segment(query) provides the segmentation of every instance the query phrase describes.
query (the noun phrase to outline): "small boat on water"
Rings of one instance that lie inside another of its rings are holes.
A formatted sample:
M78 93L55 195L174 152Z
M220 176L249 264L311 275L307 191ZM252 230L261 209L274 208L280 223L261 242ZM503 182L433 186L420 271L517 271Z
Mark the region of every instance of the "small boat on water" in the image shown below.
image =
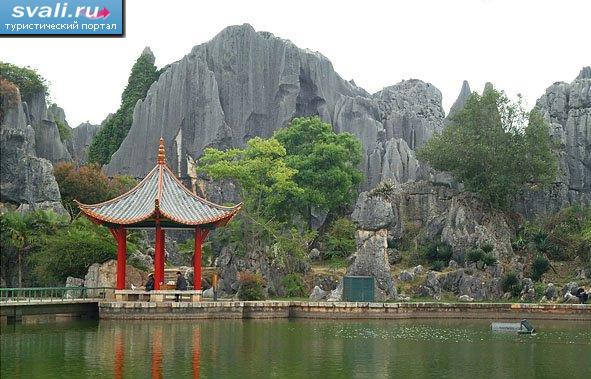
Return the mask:
M491 326L492 331L499 332L507 332L521 334L535 334L535 329L531 323L528 320L524 319L517 323L493 322Z

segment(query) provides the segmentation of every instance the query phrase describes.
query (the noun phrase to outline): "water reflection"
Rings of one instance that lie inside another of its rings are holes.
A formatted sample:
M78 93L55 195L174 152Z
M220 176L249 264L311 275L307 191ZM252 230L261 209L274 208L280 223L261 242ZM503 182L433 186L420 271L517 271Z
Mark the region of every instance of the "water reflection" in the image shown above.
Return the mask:
M459 377L591 377L591 367L575 362L587 362L591 353L591 325L584 323L537 322L534 326L541 331L537 336L523 336L491 333L488 322L407 320L393 321L346 321L326 320L270 321L212 320L168 321L124 321L77 322L47 326L23 325L2 329L0 340L1 359L0 376L4 378L55 377L176 378L257 377Z

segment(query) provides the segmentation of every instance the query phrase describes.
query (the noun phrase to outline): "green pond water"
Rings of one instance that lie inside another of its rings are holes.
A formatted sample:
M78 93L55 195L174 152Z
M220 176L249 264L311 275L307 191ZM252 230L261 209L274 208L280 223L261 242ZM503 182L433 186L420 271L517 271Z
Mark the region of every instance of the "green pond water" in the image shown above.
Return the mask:
M200 321L76 321L30 325L2 325L0 337L1 359L0 378L192 378L258 378L267 377L290 378L384 378L388 377L405 378L591 378L591 322L533 322L540 332L534 336L493 333L489 322L461 320L447 321L423 320L370 321L312 320L204 320Z

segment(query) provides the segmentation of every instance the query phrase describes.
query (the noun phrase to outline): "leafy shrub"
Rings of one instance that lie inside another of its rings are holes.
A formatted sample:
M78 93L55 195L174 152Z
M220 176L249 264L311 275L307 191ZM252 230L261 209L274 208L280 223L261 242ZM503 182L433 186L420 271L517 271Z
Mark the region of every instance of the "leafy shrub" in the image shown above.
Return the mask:
M485 253L481 248L471 248L466 254L466 260L469 262L477 263L475 262L483 261L486 254Z
M445 262L444 262L440 260L437 260L432 263L431 269L435 271L442 271L446 266Z
M251 273L247 271L244 271L238 274L239 287L237 295L239 299L243 301L265 300L265 294L263 288L264 283L264 279L260 275Z
M541 279L542 275L548 271L550 267L550 263L548 259L541 255L536 256L536 257L532 263L531 270L531 279L535 281L537 281Z
M66 228L54 234L46 235L42 243L42 248L30 258L34 267L33 272L38 284L46 286L63 284L68 276L83 277L87 273L88 267L94 263L102 263L110 259L116 259L116 243L106 228L94 225L85 218L79 218ZM128 251L134 248L128 245Z
M493 254L487 253L483 256L482 261L483 263L488 266L493 266L497 265L497 260L494 256Z
M282 283L285 288L287 297L301 297L305 296L305 285L302 276L299 274L289 274L283 277Z
M343 217L344 218L339 218L333 221L325 236L325 246L324 253L328 258L341 257L347 257L356 250L356 245L354 236L356 228L352 221Z
M479 247L487 254L489 254L493 252L494 248L494 246L490 243L485 243Z
M55 120L56 125L57 125L60 138L61 141L64 142L71 139L72 137L72 130L65 124L57 120Z
M515 297L519 295L522 289L522 285L520 280L515 272L509 272L502 278L501 284L503 292L510 292L513 297Z
M0 77L14 84L20 90L21 98L25 101L30 101L32 96L33 95L40 92L47 93L48 89L45 79L38 74L37 71L29 67L21 67L8 63L0 62Z
M440 241L436 241L431 243L432 244L427 245L426 252L426 257L430 262L441 261L445 264L447 262L451 259L453 253L452 249L450 245L444 242Z

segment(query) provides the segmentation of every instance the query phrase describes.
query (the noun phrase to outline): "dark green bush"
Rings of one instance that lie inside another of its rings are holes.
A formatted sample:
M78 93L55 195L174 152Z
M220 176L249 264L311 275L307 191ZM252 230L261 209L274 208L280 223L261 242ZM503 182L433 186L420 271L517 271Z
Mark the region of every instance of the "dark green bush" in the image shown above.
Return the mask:
M483 263L488 266L493 266L497 265L497 260L494 256L494 255L490 253L487 253L483 256L482 261Z
M238 279L239 281L239 287L237 295L240 301L248 301L263 300L265 299L265 295L263 287L264 283L263 279L260 275L254 274L247 271L239 273Z
M490 243L485 243L479 247L487 254L490 254L494 250L494 246Z
M283 278L282 283L285 289L287 297L305 297L305 286L302 275L293 273L295 274L288 274Z
M344 218L339 218L333 221L324 238L325 244L324 255L330 259L337 257L347 257L356 250L355 235L356 227L352 221L343 217Z
M471 248L466 254L466 260L469 262L474 262L483 261L486 254L485 253L481 248Z
M515 297L519 295L522 289L522 285L520 280L515 272L509 272L502 278L501 284L503 292L510 292L513 297Z
M453 253L452 249L450 245L444 242L440 241L436 241L427 245L425 254L428 261L433 262L437 261L441 261L445 264L447 262L451 259Z
M41 92L47 94L48 88L45 79L38 74L37 71L29 67L21 67L8 63L0 62L0 77L7 80L17 86L24 101L30 101L32 96L37 93Z
M537 255L532 263L531 270L531 279L535 281L539 281L541 279L542 275L548 271L550 267L550 263L548 259L541 255Z
M46 235L41 243L42 248L30 258L34 266L33 273L37 283L44 286L62 285L68 276L83 278L87 272L89 266L95 263L102 263L110 259L116 259L116 246L114 238L110 235L106 228L97 226L84 219L78 219L66 228L58 233Z
M437 260L432 263L431 269L435 271L442 271L446 266L445 262L444 262L440 260Z

